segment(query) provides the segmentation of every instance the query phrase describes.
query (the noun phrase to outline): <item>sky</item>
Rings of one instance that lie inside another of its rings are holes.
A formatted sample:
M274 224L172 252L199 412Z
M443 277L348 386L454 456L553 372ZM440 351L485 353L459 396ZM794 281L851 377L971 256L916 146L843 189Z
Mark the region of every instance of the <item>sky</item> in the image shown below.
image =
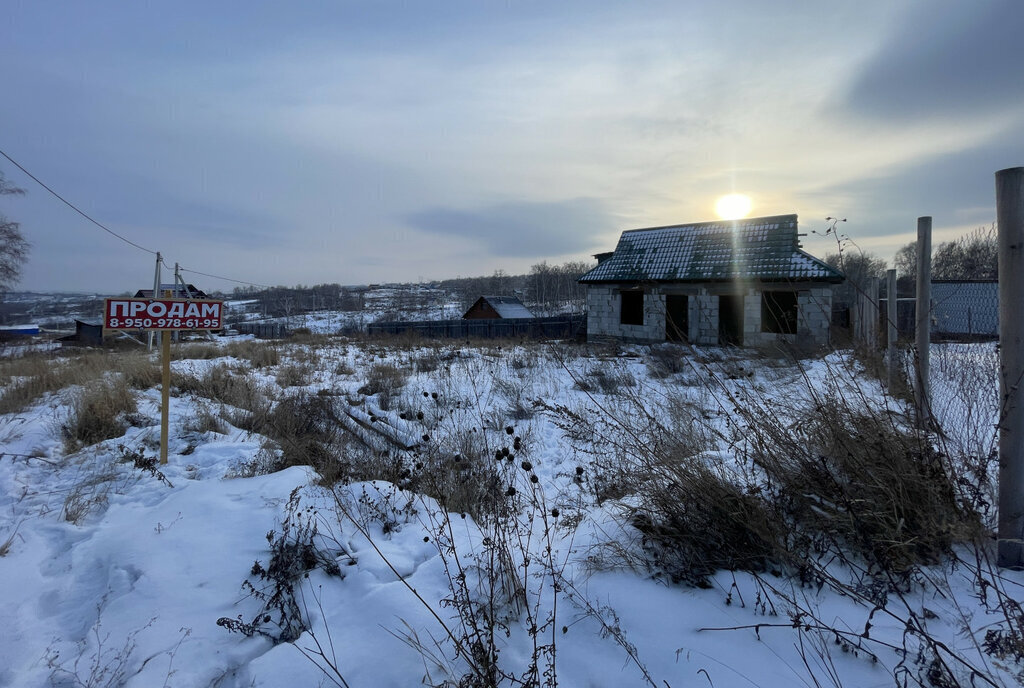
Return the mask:
M0 171L27 194L0 197L0 213L17 222L33 247L18 289L118 294L152 285L156 251L204 290L230 290L241 282L263 285L357 284L524 272L538 262L558 263L613 249L622 230L712 220L717 198L733 191L751 196L754 216L798 213L805 248L819 257L838 248L825 217L841 217L851 245L888 259L916 235L917 217L932 216L935 244L995 221L994 172L1024 164L1024 75L1017 38L1024 28L1024 4L1016 0L866 0L856 3L821 0L624 1L192 2L46 2L4 0L0 20L0 149L93 219L147 251L113 237L64 205L3 157Z

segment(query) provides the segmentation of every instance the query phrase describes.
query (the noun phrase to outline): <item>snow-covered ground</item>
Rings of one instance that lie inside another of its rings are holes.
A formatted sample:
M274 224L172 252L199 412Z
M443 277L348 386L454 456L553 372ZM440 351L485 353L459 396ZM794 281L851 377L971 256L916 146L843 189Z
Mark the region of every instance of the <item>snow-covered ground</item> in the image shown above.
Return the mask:
M169 464L146 463L159 450L159 389L137 391L138 409L124 435L73 451L61 439L77 390L54 391L0 421L0 686L385 686L460 685L472 658L484 667L490 642L498 651L494 684L582 686L887 686L929 679L930 654L907 630L908 622L924 624L935 639L985 672L975 684L1016 685L1022 664L982 652L984 635L1001 621L979 598L971 570L945 563L925 569L884 609L864 605L864 598L790 577L718 571L699 589L669 583L655 571L626 567L610 553L638 547L639 538L612 502L595 498L601 462L570 429L576 416L631 409L629 397L658 413L683 402L713 441L705 453L730 471L747 445L728 408L752 397L784 418L812 391L855 379L873 404L890 404L845 353L799 363L746 359L713 350L698 352L594 349L558 344L461 349L446 345L409 349L343 341L316 345L248 344L275 348L277 362L255 364L227 348L219 359L203 344L192 359L184 345L174 363L175 375L201 377L220 365L231 378L250 380L275 403L301 392L339 404L337 422L350 430L351 457L403 460L414 466L444 461L460 490L478 487L458 477L471 452L494 454L502 489L514 493L503 522L479 522L451 500L449 513L434 499L380 480L322 487L314 470L298 465L265 475L259 469L276 451L266 438L228 422L246 416L193 392L171 396ZM933 362L937 415L969 452L993 421L993 389ZM273 548L295 568L294 603L264 604L274 590L267 576ZM970 361L983 381L993 360L984 347L942 354ZM1024 597L1024 575L1004 571L1000 583L1018 600ZM972 672L951 660L956 680L967 686ZM299 636L292 642L274 642L293 621ZM653 376L658 359L679 367ZM6 391L22 378L3 376ZM406 372L387 384L390 369Z

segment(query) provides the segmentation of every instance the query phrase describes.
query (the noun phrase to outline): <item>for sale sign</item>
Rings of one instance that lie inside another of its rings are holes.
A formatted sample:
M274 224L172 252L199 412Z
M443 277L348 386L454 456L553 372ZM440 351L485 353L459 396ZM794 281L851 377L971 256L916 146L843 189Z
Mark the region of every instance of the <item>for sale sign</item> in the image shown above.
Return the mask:
M105 299L104 327L108 329L127 330L217 330L222 329L223 313L223 301L210 300L123 298L125 299Z

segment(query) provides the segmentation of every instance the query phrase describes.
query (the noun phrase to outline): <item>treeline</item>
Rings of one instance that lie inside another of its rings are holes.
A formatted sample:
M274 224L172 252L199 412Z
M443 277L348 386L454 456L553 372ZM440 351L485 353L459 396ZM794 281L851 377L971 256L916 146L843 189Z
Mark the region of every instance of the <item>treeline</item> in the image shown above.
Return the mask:
M585 288L577 280L595 265L591 261L570 261L559 265L549 264L544 261L532 266L528 274L511 275L500 269L488 276L448 279L440 282L439 286L457 297L464 310L469 308L480 296L517 296L537 315L554 315L561 312L581 312L585 310L586 296Z
M583 312L585 308L585 289L577 280L595 264L585 261L572 261L557 265L544 261L532 266L528 274L512 275L500 269L488 276L449 279L427 285L401 285L395 289L389 309L397 314L442 304L446 293L448 301L457 301L464 312L481 296L517 296L538 316L553 315L563 312ZM231 297L237 300L251 299L258 302L258 309L264 317L284 318L315 311L363 311L366 307L368 287L347 287L333 283L310 286L278 287L263 289L236 286Z
M936 280L993 280L998 278L998 237L996 224L986 227L980 227L956 239L940 243L932 250L931 279ZM826 255L825 262L839 269L846 275L847 281L834 289L836 301L842 303L851 303L857 292L865 289L869 279L878 277L881 281L880 288L883 297L886 291L886 272L889 266L884 259L874 254L857 250L846 250ZM912 296L916 289L917 259L917 242L913 241L900 248L895 255L892 267L897 270L897 291L900 296Z
M932 280L963 280L980 279L989 280L998 278L998 237L996 224L986 227L980 227L957 239L941 243L934 249L932 257ZM917 242L910 242L897 252L893 263L900 277L912 278L916 275L917 257Z
M259 290L252 287L236 287L231 297L237 300L252 299L258 301L260 313L267 317L290 317L294 315L321 310L342 311L363 311L365 289L343 286L333 283L310 286L298 285L294 287L285 287L281 286Z

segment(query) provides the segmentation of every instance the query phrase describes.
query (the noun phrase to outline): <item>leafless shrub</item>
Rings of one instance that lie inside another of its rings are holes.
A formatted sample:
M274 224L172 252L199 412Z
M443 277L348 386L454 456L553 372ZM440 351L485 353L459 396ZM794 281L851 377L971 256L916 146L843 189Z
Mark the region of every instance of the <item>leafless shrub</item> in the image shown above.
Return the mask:
M502 414L515 421L521 421L526 420L534 416L535 412L532 401L528 394L530 387L529 383L516 379L496 377L494 381L495 390L505 399L506 405Z
M414 370L419 373L428 373L436 371L445 361L446 357L444 353L440 347L435 346L420 353L414 357L411 363Z
M662 379L674 376L685 372L691 368L689 361L689 353L685 347L675 344L664 344L650 347L645 358L649 373L653 378Z
M250 637L255 636L265 637L276 643L296 641L309 627L308 619L300 603L300 584L311 570L319 568L329 575L344 577L336 559L341 552L329 550L319 532L320 517L316 508L302 508L300 488L295 488L290 496L279 531L268 532L269 554L266 563L256 561L242 586L248 595L260 603L260 608L250 621L245 621L241 615L235 618L223 617L217 620L217 624L231 632L238 632Z
M29 355L12 359L0 359L0 382L2 389L0 396L0 413L11 413L20 412L47 394L56 392L71 385L84 385L118 371L119 355L106 352L88 352L72 356L64 356L48 354Z
M78 392L71 404L67 419L62 423L61 428L66 450L70 452L86 446L123 435L127 427L124 419L126 414L134 412L137 407L133 392L123 380L106 382Z
M309 384L313 373L313 367L306 363L294 363L279 367L276 377L277 384L282 387L287 387L304 386Z
M307 465L318 469L336 460L332 445L337 436L337 425L332 406L332 398L300 392L279 401L268 414L265 425L260 432L275 441L282 451L278 469L296 465Z
M212 360L226 356L225 350L216 344L206 343L182 343L172 348L172 360Z
M62 516L64 520L74 524L80 524L87 515L99 509L105 508L108 503L113 483L118 477L118 472L111 466L101 471L88 474L74 484L66 496L62 509Z
M674 580L704 587L711 575L719 570L762 571L779 566L783 531L771 506L756 493L736 485L729 477L715 471L693 457L667 457L644 466L644 474L623 477L639 497L637 507L625 507L629 521L642 535L642 548L653 570Z
M218 415L206 404L200 404L194 414L185 422L184 429L187 431L202 433L214 433L223 435L228 433L228 428L223 418Z
M151 389L160 385L162 380L162 375L159 362L146 355L136 354L128 354L119 356L117 366L125 381L131 388L141 390Z
M259 340L249 340L247 341L233 342L226 347L225 354L239 359L248 360L255 368L260 369L278 365L280 361L280 355L276 344Z
M123 494L146 474L169 486L170 482L158 469L154 458L144 456L143 452L119 445L117 455L112 456L108 454L82 458L77 465L77 474L73 480L73 485L66 495L62 509L62 517L67 521L79 525L87 515L107 507L111 494Z
M576 388L586 392L600 392L601 394L612 395L617 393L621 387L632 387L636 385L636 381L630 372L623 370L617 370L608 366L594 366L590 371L574 380Z
M493 514L499 505L504 502L504 492L507 486L503 484L496 455L487 451L484 442L479 441L475 432L463 437L458 451L451 452L435 450L413 456L413 469L410 473L409 488L436 499L446 510L456 513L466 513L477 519L486 518L488 514ZM499 459L505 459L509 455L503 455Z
M321 356L320 349L326 342L326 338L317 336L306 339L300 344L293 343L287 348L288 358L294 362L312 368L319 366Z
M268 396L262 386L243 371L224 364L211 366L202 376L185 374L172 376L172 384L181 394L192 394L248 411L254 411L266 406Z
M715 467L703 452L711 447L709 432L700 422L699 410L686 400L667 396L656 404L642 391L629 389L615 398L615 405L596 402L573 409L563 406L545 408L576 445L593 455L588 467L576 468L576 481L591 490L597 503L612 500L622 517L639 534L638 548L620 542L610 543L613 553L630 566L646 569L677 582L704 586L711 574L720 569L760 571L777 564L782 535L771 506L754 490L736 483L735 476Z
M240 460L232 466L227 475L231 478L249 478L272 473L280 469L281 463L281 452L273 441L268 440L263 443L258 451L250 458Z
M424 539L434 543L449 582L449 594L440 604L451 612L446 619L410 588L445 630L445 637L435 645L423 645L415 632L395 635L424 655L436 672L447 675L444 685L492 687L502 686L557 685L556 645L559 633L554 613L564 563L555 561L551 546L559 511L548 507L522 440L511 427L441 435L442 440L418 455L407 483L411 491L434 496L442 507L412 507L412 494L403 490L377 490L369 497L365 485L355 500L352 491L334 490L339 514L372 542L371 520L384 530L401 528L411 514L418 514L429 535ZM507 637L521 634L532 647L528 660L518 667L498 660ZM481 527L471 546L455 534L468 530L461 520L470 517ZM436 660L454 650L452 660Z
M793 425L781 425L769 408L753 407L747 421L754 448L753 458L766 473L781 506L795 521L795 525L819 538L835 539L844 551L851 551L884 570L901 575L917 565L934 563L949 552L953 543L975 540L981 534L979 517L961 498L949 459L935 450L928 436L898 426L893 417L860 405L856 409L841 395L816 396L800 421Z
M372 366L367 374L366 383L359 389L359 393L367 395L378 395L378 403L383 411L390 409L393 399L407 383L408 377L408 372L391 364L385 363L379 363Z
M133 656L137 645L137 636L153 624L155 617L142 627L129 633L120 647L110 644L110 633L103 632L101 615L105 600L97 606L97 617L89 638L80 640L76 645L76 656L65 660L54 646L56 642L47 648L44 658L49 669L51 686L72 686L76 688L112 688L125 685L132 674L131 669L136 660Z

